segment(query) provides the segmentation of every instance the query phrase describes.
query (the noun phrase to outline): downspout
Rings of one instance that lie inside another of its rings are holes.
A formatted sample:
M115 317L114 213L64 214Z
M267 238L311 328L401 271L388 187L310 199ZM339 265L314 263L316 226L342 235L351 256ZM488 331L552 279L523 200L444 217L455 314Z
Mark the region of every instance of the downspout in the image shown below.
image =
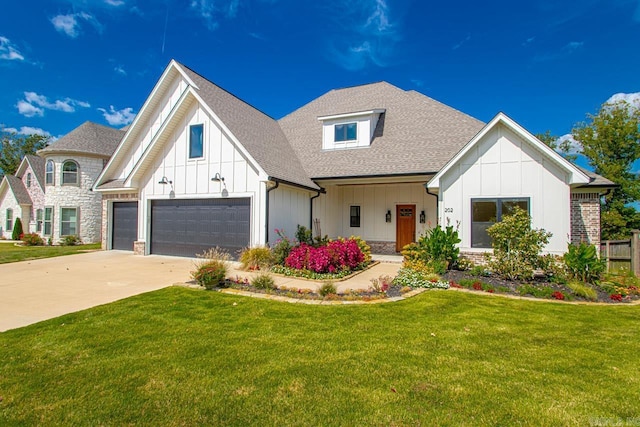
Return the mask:
M425 189L427 194L435 197L436 199L436 224L435 224L437 227L439 220L439 199L438 194L435 194L430 192L428 187L425 186Z
M275 186L266 189L266 195L265 208L266 212L265 225L265 245L268 245L269 241L269 193L273 190L274 190L279 187L279 182L277 181L273 181L275 182ZM269 181L265 182L268 183Z
M317 194L314 196L310 198L310 224L309 228L313 233L313 200L319 197L320 195L321 194L325 192L323 189L319 189L321 190L317 190Z

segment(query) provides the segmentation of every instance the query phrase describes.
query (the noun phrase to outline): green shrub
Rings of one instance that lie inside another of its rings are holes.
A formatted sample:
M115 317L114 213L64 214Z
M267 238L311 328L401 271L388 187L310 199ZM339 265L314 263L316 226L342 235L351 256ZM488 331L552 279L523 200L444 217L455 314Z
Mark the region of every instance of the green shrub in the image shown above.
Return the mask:
M80 239L77 235L66 235L68 236L63 236L59 242L60 245L65 246L71 246L78 245L82 243Z
M554 291L552 287L546 286L539 286L528 284L519 286L517 290L520 295L531 295L537 298L551 298Z
M243 269L255 270L268 269L273 263L274 256L269 248L257 246L259 247L247 248L241 254L239 260Z
M562 284L566 284L569 278L566 267L565 263L562 257L555 255L547 254L540 257L540 267L545 273L549 281L555 283Z
M21 220L19 217L15 219L14 226L12 232L12 240L21 240L23 233L23 229Z
M605 269L605 264L599 257L595 246L582 242L578 245L568 244L568 251L564 256L564 261L569 274L574 278L586 283L596 283L600 278Z
M34 233L30 233L28 234L24 234L22 238L23 243L27 246L40 246L44 245L44 241L43 240L38 234Z
M421 270L429 269L437 273L441 274L452 268L457 266L459 254L459 249L457 245L461 241L458 235L458 231L454 227L449 225L443 229L440 225L430 230L429 230L414 243L407 245L403 248L402 253L406 267Z
M293 245L292 243L285 234L283 230L276 229L275 231L279 237L276 241L271 247L271 251L273 259L273 263L277 265L284 265L285 261L289 254Z
M275 289L275 283L273 277L267 273L262 273L253 278L251 283L255 288L260 289L270 290L271 289Z
M590 286L578 281L572 281L565 284L573 291L574 295L593 301L597 301L597 291Z
M203 286L207 289L211 289L225 285L225 280L229 266L230 255L225 251L217 247L208 250L196 256L202 260L196 262L195 266L195 270L191 272L191 276L199 285Z
M306 226L297 225L297 228L295 236L297 241L300 243L305 243L311 246L314 244L312 230L305 227Z
M531 229L531 219L527 212L516 206L512 214L504 217L501 222L496 223L486 230L492 239L493 255L489 260L489 265L493 272L508 280L530 280L533 276L533 271L541 265L540 252L548 242L552 234L542 229Z
M369 264L371 261L371 249L369 245L367 244L365 240L358 236L352 236L354 235L350 236L348 240L354 240L360 249L364 256L363 264Z
M337 294L337 289L336 285L332 282L331 281L327 281L322 284L318 290L318 294L323 297L326 297L330 295L334 295Z

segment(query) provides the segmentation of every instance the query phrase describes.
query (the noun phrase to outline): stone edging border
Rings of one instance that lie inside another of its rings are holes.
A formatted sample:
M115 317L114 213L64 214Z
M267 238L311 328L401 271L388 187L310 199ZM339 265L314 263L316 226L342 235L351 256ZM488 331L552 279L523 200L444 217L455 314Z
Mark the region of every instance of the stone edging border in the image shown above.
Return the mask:
M235 295L285 302L297 304L320 305L351 305L374 304L378 304L392 302L401 301L419 294L428 290L426 289L415 289L399 297L384 298L369 300L371 301L357 300L350 301L338 300L302 299L270 294L256 293L234 289L227 288L217 290L217 292L233 295Z

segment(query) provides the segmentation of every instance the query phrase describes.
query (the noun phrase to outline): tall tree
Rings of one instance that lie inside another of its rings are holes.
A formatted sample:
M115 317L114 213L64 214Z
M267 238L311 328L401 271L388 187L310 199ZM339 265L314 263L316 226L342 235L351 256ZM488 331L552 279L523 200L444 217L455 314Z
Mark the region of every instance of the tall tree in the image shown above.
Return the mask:
M616 103L604 104L596 115L588 115L589 123L579 123L572 131L574 137L582 146L581 153L586 157L596 173L601 175L621 186L605 196L602 206L602 225L601 230L603 239L620 239L628 237L632 229L640 228L640 215L631 204L640 200L640 183L637 173L633 172L634 163L640 159L640 110L626 102L622 101Z
M543 133L539 133L535 135L538 139L561 155L566 159L572 162L575 162L577 158L577 155L572 153L571 141L569 139L563 138L558 137L552 134L550 130L548 130Z
M21 137L14 133L5 133L2 134L0 142L0 178L6 174L14 174L19 166L24 156L28 154L34 154L39 150L45 147L49 142L49 137L35 134Z

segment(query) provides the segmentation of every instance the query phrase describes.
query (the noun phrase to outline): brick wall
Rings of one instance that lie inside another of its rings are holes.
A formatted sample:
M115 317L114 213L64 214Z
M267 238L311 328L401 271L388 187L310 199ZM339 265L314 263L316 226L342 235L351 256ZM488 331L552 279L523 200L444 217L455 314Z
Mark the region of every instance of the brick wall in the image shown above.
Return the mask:
M570 239L572 243L586 242L595 245L599 248L600 240L600 198L598 193L572 193L570 205L571 215L571 234Z

